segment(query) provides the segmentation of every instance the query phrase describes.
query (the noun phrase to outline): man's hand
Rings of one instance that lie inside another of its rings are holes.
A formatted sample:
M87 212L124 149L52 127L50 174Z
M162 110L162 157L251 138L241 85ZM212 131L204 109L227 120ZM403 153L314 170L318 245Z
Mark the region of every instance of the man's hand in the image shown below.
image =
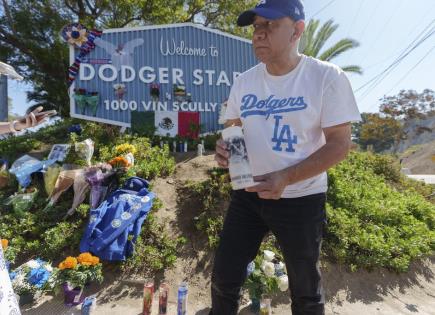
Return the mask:
M260 182L256 185L245 189L250 192L257 192L259 197L263 199L272 199L279 200L286 186L290 184L290 179L289 169L284 169L279 171L278 171L259 176L255 176L254 179L255 182Z
M215 159L220 167L224 168L228 168L228 160L230 156L230 152L227 150L227 146L225 142L221 139L219 139L216 143L216 149L215 147L216 152L215 155Z

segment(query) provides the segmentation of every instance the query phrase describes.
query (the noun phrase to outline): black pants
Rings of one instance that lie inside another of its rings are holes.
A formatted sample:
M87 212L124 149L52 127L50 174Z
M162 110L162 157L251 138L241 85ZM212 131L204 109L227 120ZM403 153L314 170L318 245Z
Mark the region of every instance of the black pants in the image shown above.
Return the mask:
M272 231L278 241L284 257L289 280L289 286L292 303L291 307L293 315L313 315L324 314L324 298L319 267L319 256L324 225L326 220L325 209L325 201L326 197L324 193L295 198L275 200L268 200L260 199L256 193L249 193L243 190L233 191L232 199L225 219L220 241L215 257L212 278L212 308L210 315L230 315L237 314L241 289L247 275L247 266L256 256L262 240L268 231Z

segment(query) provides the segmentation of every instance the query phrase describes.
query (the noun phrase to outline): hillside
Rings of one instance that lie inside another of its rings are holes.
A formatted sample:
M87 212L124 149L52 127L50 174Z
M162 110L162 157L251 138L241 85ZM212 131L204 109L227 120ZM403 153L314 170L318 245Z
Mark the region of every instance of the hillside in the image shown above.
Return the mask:
M422 119L417 118L406 122L405 123L403 132L404 131L406 138L400 142L395 151L402 153L413 146L424 145L429 143L435 141L435 115L433 115Z
M360 315L375 314L385 315L398 314L430 314L435 307L435 257L433 256L420 262L413 263L408 273L398 275L383 268L372 272L361 270L352 273L344 266L335 264L323 259L321 266L327 299L326 314ZM189 314L207 315L210 304L210 275L213 255L206 245L206 241L193 227L193 217L197 211L194 206L179 202L184 196L179 194L186 181L200 182L208 178L207 170L216 165L212 155L196 157L192 154L177 155L178 162L174 174L168 178L155 180L153 189L164 205L156 214L158 220L166 225L173 235L186 235L190 242L182 250L173 268L157 275L156 282L165 281L171 286L168 314L176 314L176 287L182 281L189 281ZM141 277L136 275L120 279L114 274L109 274L102 288L92 287L98 298L98 307L94 315L115 315L140 314L142 300ZM24 308L23 314L32 315L61 314L80 314L79 309L68 309L63 306L61 295L55 298L47 297L40 300L36 305ZM284 293L274 300L273 314L281 315L288 314L290 300ZM248 300L245 294L240 314L249 315ZM157 295L154 299L154 314L157 314Z
M432 157L435 157L435 140L430 142L418 145L413 146L409 148L405 151L399 155L402 160L402 167L410 169L411 174L435 174L435 162Z
M119 134L118 129L92 123L83 123L80 134L69 132L72 121L64 121L33 134L0 142L0 155L12 162L27 152L40 159L46 159L52 145L56 143L70 143L73 148L87 138L94 139L95 149L91 164L95 166L121 158L126 151L134 153L135 165L116 167L117 188L129 177L135 175L149 180L151 189L157 196L137 239L134 254L122 263L103 262L104 282L100 285L96 283L85 289L86 295L96 293L99 305L96 314L137 314L141 311L142 288L145 279L153 278L157 287L163 280L170 285L170 315L176 304L176 288L183 280L189 283L190 309L197 314L206 314L210 303L210 278L214 249L219 241L219 234L231 191L226 170L216 169L212 150L204 157L196 157L195 142L189 143L190 153L171 153L166 145L160 148L160 144L171 139L150 139L139 135ZM321 266L324 274L327 297L327 314L407 314L416 310L425 315L434 306L430 298L434 287L435 201L433 196L434 188L405 178L400 173L399 163L391 157L363 152L352 152L347 159L329 171L329 187L327 208L328 223L323 244ZM46 181L42 173L34 173L29 187L39 192L22 212L11 206L0 207L0 230L2 237L8 239L11 267L15 268L30 259L38 257L51 262L56 266L68 256L78 256L79 244L90 217L90 201L87 197L70 217L64 217L73 200L73 189L67 190L55 205L48 205ZM77 310L64 308L61 294L53 297L50 293L23 307L23 314L75 314ZM273 298L274 314L287 314L290 302L286 293L281 293ZM0 204L5 204L9 197L19 190L14 176L9 176L7 185L0 190ZM66 159L66 163L74 163L79 169L88 170L81 154L72 149ZM269 235L261 245L279 254L276 240ZM211 135L203 138L207 149L213 148L217 136ZM247 305L249 298L245 292L241 314L248 314Z

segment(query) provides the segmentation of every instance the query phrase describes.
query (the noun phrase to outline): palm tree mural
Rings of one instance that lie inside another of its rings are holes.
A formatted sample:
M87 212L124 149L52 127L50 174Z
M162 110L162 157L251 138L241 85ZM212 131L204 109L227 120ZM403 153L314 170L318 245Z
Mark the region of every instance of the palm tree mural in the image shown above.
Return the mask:
M348 38L342 39L329 48L323 49L324 46L328 40L336 30L338 28L338 24L334 24L333 20L330 20L320 26L320 20L314 20L310 20L301 39L299 47L299 51L305 55L314 57L324 61L330 61L345 52L351 49L357 48L360 44L356 41ZM343 71L362 74L362 70L360 66L354 65L342 66Z

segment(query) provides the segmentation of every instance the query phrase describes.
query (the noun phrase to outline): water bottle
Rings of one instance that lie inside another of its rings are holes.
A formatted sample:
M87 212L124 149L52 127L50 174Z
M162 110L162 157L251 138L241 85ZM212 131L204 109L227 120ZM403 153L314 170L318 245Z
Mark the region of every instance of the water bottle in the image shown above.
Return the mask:
M177 315L186 315L187 313L187 302L188 288L187 284L183 282L184 283L181 283L178 289L178 298Z

